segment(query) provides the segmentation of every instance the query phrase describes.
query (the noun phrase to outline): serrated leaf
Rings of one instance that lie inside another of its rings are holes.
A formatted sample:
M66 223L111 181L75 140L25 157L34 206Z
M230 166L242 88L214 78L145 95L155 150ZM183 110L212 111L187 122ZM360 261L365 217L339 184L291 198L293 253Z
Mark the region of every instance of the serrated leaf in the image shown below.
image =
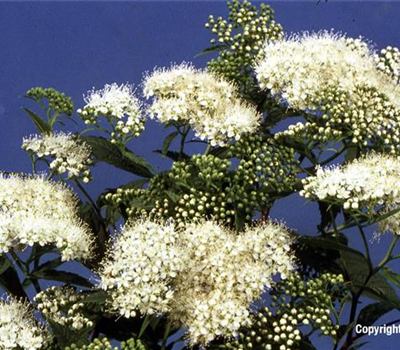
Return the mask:
M165 156L166 156L167 153L172 142L179 134L179 133L180 132L177 131L173 132L166 137L163 142L162 155Z
M349 287L353 292L358 293L361 287L364 291L362 295L387 303L400 310L400 299L395 291L384 276L380 273L375 273L368 281L366 286L365 283L370 273L368 262L363 255L358 254L348 251L341 251L341 257L340 262L344 270L346 277L351 283Z
M385 277L392 283L398 287L400 288L400 274L395 273L394 271L389 268L389 267L386 266L382 268L382 272Z
M149 178L154 176L155 172L145 160L128 149L121 149L109 140L102 137L92 136L81 136L81 139L87 143L92 149L92 151L97 161L105 162L118 168L127 171L136 175Z
M215 45L205 49L201 52L195 55L194 58L195 58L211 53L225 49L229 48L228 47L227 45L220 44L222 45Z
M22 108L27 112L27 113L30 117L36 126L38 130L42 135L51 133L52 131L51 127L48 125L46 121L45 121L32 111L29 109L25 107Z
M88 280L81 276L77 274L65 271L51 270L40 270L38 271L34 271L31 275L39 279L51 280L56 281L72 284L78 285L89 288L94 287Z
M377 302L370 304L363 308L360 312L358 316L357 324L360 324L364 326L368 326L372 325L381 317L390 311L394 308L393 306L387 303L383 302Z

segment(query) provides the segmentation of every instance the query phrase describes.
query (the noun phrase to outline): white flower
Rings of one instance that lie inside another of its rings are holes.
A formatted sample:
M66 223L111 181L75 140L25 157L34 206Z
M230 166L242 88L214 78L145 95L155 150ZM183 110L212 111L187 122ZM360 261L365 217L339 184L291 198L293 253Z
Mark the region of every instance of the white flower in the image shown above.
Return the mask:
M24 246L36 243L41 245L54 244L61 252L62 260L81 259L89 258L92 250L92 237L87 227L77 215L77 198L68 188L61 184L48 181L42 176L27 177L15 176L7 176L0 173L0 253L6 253L12 247L20 245Z
M365 206L390 205L400 201L400 159L392 156L377 154L371 154L343 166L330 167L323 169L319 167L315 176L311 176L303 180L304 187L300 194L307 198L320 200L337 201L342 204L344 209L357 209Z
M137 137L144 129L144 124L145 120L141 114L141 101L135 96L135 92L133 86L128 84L123 84L119 86L115 83L111 84L106 84L104 88L99 90L94 89L87 94L84 98L86 104L82 109L78 109L78 113L87 124L98 124L98 117L103 116L107 118L114 123L115 131L124 134L129 134ZM116 117L116 121L111 120Z
M290 273L293 267L293 260L290 248L291 240L285 228L273 223L267 223L247 229L244 233L238 234L211 221L205 221L201 223L190 223L184 228L179 237L184 250L185 261L184 270L178 275L174 285L175 294L171 306L170 317L178 323L187 327L191 342L205 344L219 336L229 337L234 336L240 327L248 326L251 322L250 304L259 298L262 292L273 283L272 276L279 274L284 278Z
M204 70L198 70L187 64L182 64L168 69L156 69L152 74L147 76L144 81L144 93L146 98L153 98L152 104L148 110L150 117L156 118L162 123L167 123L171 121L177 121L190 124L198 137L209 140L212 145L223 145L231 139L239 139L243 133L253 133L259 126L261 118L255 107L244 101L239 97L237 89L233 84Z
M88 182L91 178L90 171L88 167L92 164L90 147L84 142L78 140L77 138L70 134L66 134L62 132L42 136L38 135L33 135L28 138L24 138L23 141L22 148L27 151L35 153L39 158L50 157L54 159L50 164L50 168L58 173L62 173L68 171L68 178L82 178L83 182Z
M48 334L40 324L35 320L29 304L11 299L9 300L0 300L0 349L27 349L31 350L36 349L40 349L46 346L50 338Z
M262 57L254 68L261 88L270 89L272 93L279 96L287 102L290 107L302 109L313 108L312 102L317 92L330 86L335 86L346 92L353 92L357 86L367 86L375 88L379 92L384 94L395 107L400 107L399 97L400 89L387 74L383 73L378 67L375 53L360 39L351 39L341 35L328 32L321 32L313 34L307 33L286 38L285 40L273 42L267 41L264 46Z
M149 221L139 221L125 227L109 252L110 256L106 261L100 275L101 279L100 287L106 290L110 290L113 308L126 317L134 316L136 309L143 314L167 313L174 322L188 329L188 335L192 343L205 344L219 336L229 337L235 335L239 328L251 324L250 304L259 298L262 292L273 283L272 277L279 273L284 278L293 269L293 258L290 250L291 240L287 231L277 224L267 223L247 229L244 233L239 235L211 221L190 224L180 229L171 224L163 225Z
M176 243L177 235L173 225L162 225L148 221L138 221L123 228L121 235L117 237L100 273L101 280L100 287L106 290L111 290L112 302L113 307L126 317L134 316L138 310L143 314L163 313L169 310L169 304L174 292L170 289L171 281L182 268L183 264L180 251Z

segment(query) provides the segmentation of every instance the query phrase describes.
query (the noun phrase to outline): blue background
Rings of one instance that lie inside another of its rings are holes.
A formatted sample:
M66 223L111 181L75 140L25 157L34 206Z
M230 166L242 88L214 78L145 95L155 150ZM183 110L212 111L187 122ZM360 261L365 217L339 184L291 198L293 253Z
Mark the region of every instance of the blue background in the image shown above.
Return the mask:
M154 66L169 66L171 62L191 61L198 67L204 67L209 57L204 56L194 59L196 54L209 46L210 33L204 26L209 14L224 15L227 11L224 1L187 1L75 2L0 2L0 170L29 172L31 168L28 157L20 148L23 137L35 132L34 126L21 109L22 105L31 105L21 97L28 89L35 86L54 87L72 97L76 108L83 107L82 95L92 87L101 88L107 83L132 83L139 85L145 71L152 70ZM362 36L376 43L378 50L388 45L400 47L400 2L379 1L373 2L347 1L309 2L270 2L276 13L276 20L281 23L286 32L311 31L333 28L354 37ZM306 204L297 194L279 202L272 212L272 217L285 221L288 226L308 234L314 234L319 212L312 204ZM169 162L151 151L161 147L165 134L163 128L150 120L142 137L131 142L130 147L136 152L147 158L154 167L160 169L168 166ZM98 165L94 171L94 181L87 187L95 197L106 188L117 186L131 180L132 176L125 172ZM370 343L364 349L399 349L400 335L369 337ZM389 237L383 237L379 242L371 242L375 261L379 261L385 253ZM400 317L399 313L393 312L384 319L389 322ZM319 349L332 348L323 341L316 340ZM360 246L352 231L348 233L354 245ZM70 122L67 129L75 132L78 128ZM400 272L400 266L395 264L391 267Z

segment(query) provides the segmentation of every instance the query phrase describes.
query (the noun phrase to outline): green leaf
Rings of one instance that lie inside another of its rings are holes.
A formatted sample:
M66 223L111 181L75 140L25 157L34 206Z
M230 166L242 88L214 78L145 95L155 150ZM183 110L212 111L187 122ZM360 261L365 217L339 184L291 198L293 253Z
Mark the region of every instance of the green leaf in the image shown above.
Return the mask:
M146 160L141 157L133 152L125 148L122 152L123 155L125 159L130 160L131 164L130 165L134 171L132 170L131 172L137 175L144 177L149 178L153 177L156 173L154 169L148 164Z
M143 201L138 198L132 198L129 203L130 203L130 205L134 207L139 208L146 210L150 210L154 207L154 203L150 203L146 202Z
M42 135L51 133L52 131L51 127L45 121L32 111L29 109L25 107L22 108L27 112L27 113L30 117L36 126L38 130Z
M7 256L3 255L1 257L1 265L3 270L0 274L0 285L6 292L15 297L24 299L29 300L19 279L18 274L15 269L11 261Z
M330 250L345 251L364 257L362 253L354 249L349 247L346 245L342 244L331 238L322 237L318 236L319 237L305 236L299 236L297 239L300 243L316 247L323 248Z
M389 267L386 266L382 268L382 272L385 277L392 283L396 286L400 288L400 274L395 273L394 271L389 268Z
M353 161L353 160L357 158L358 154L358 146L356 145L350 145L348 149L345 156L345 163L349 163Z
M88 280L81 276L77 274L69 272L64 271L52 270L40 270L38 271L34 271L31 276L41 279L50 280L73 284L78 285L89 288L94 287Z
M86 296L80 301L83 303L88 303L105 304L105 302L108 296L105 290L97 290L95 291L82 292L86 294Z
M358 293L361 287L363 290L363 295L383 302L391 305L400 310L400 299L395 291L384 276L380 273L374 274L368 281L366 285L364 285L370 273L368 262L363 255L354 253L349 251L341 251L340 255L341 255L340 263L342 266L345 274L345 278L351 282L349 287L353 292Z
M383 302L377 302L370 304L363 308L360 312L358 316L357 324L360 324L364 326L368 326L372 325L381 317L390 311L394 308L393 306L387 303Z
M87 143L92 149L92 151L97 161L102 161L121 169L142 177L150 178L154 176L155 172L145 160L131 151L125 148L120 149L120 148L109 140L102 137L90 136L81 136L81 139Z
M173 132L166 137L163 142L162 155L165 156L166 156L167 153L172 142L179 134L179 133L180 132L177 131Z
M5 255L1 255L0 258L0 275L4 273L5 271L11 267L12 267L12 263Z
M218 147L213 149L208 153L210 154L217 157L224 159L227 158L227 154L229 150L229 148L227 147Z
M190 159L190 156L185 153L182 153L174 151L167 151L165 154L166 157L169 158L174 161L179 161L186 160ZM158 149L156 150L153 151L153 152L161 154L163 154L163 151Z
M33 271L50 271L55 269L64 263L65 262L60 259L62 258L56 258L58 259L51 260L47 262L42 264L36 269Z
M211 53L219 51L225 49L229 48L228 47L227 45L222 44L220 45L215 45L208 48L207 48L201 52L195 55L194 58L195 58Z
M140 339L143 334L150 323L151 319L152 316L151 316L147 314L144 318L139 334L137 338Z

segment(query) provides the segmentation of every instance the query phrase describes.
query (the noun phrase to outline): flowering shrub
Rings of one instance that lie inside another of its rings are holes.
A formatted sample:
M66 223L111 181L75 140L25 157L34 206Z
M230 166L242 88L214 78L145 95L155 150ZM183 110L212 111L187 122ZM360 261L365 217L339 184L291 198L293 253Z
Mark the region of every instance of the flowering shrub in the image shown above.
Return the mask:
M216 36L204 53L217 52L204 70L186 62L147 72L140 87L113 83L88 91L76 112L71 98L51 88L32 88L25 94L44 111L25 110L38 131L23 138L22 147L32 161L32 174L0 173L0 284L7 294L0 302L0 349L112 349L116 343L122 349L172 349L178 342L182 348L257 349L285 350L314 349L315 336L324 336L334 349L348 350L360 347L363 334L354 333L355 323L370 326L391 310L400 310L400 299L395 289L400 287L400 276L387 265L400 257L395 251L400 234L400 51L392 46L377 53L367 41L331 32L305 33L288 36L274 19L271 7L231 0L228 19L210 17L206 25ZM270 219L269 212L276 202L290 195L303 197L319 206L321 221L309 236ZM159 154L171 161L168 169L158 172L131 147L144 130L150 117L172 131L163 141ZM115 189L107 189L96 199L91 197L86 184L97 179L93 168L100 162L132 173L132 181ZM387 232L393 238L383 259L376 263L365 229L374 229L376 238ZM58 130L58 125L75 116L85 128L75 133ZM357 251L346 238L351 227L361 236L364 251ZM191 148L193 141L205 146L200 152ZM42 164L47 171L37 171Z

